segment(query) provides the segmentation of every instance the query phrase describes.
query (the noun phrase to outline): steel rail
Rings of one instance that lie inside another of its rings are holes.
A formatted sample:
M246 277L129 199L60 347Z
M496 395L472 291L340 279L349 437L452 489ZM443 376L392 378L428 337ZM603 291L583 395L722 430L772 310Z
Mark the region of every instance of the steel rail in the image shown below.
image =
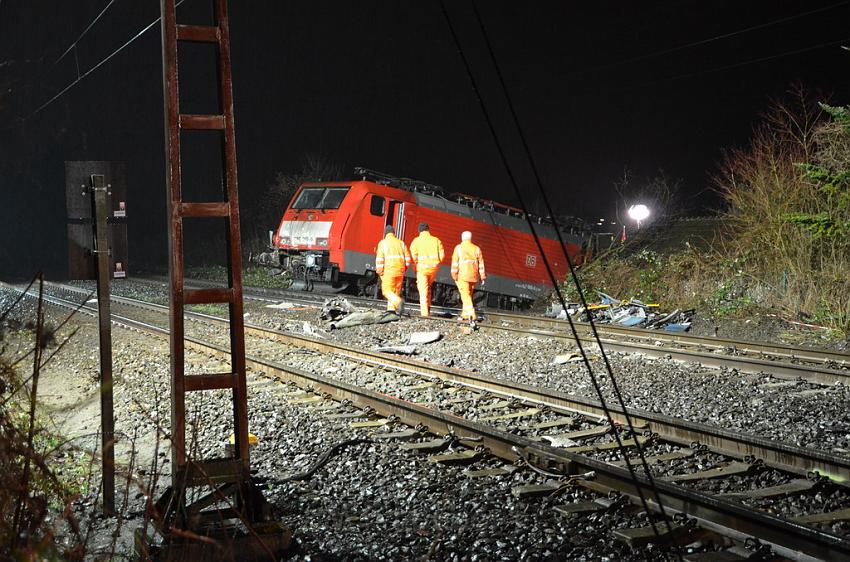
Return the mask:
M754 353L820 363L831 362L850 365L850 354L823 349L807 348L755 341L691 335L682 333L666 332L662 330L651 330L607 324L596 323L597 332L631 338L666 342L690 346L700 346L715 349L731 349L744 353ZM569 332L569 323L565 320L541 316L520 315L501 312L487 311L485 316L492 321L513 323L536 328L543 324L560 331ZM589 332L590 328L589 323L573 321L579 328Z
M627 408L626 412L635 424L641 425L665 440L685 446L698 442L721 454L741 459L749 456L759 458L768 466L803 475L809 472L817 472L842 485L850 485L850 457L834 455L818 450L792 446L774 440L633 408ZM594 399L572 395L556 390L503 380L464 370L442 366L415 359L366 350L309 336L276 330L245 323L245 334L264 339L272 339L288 345L307 348L323 353L333 353L377 365L386 365L412 374L423 375L520 400L530 401L550 408L569 411L600 418L606 415L601 403ZM169 310L165 306L129 298L112 296L116 302L165 313ZM186 316L225 325L227 320L215 316L186 310ZM625 413L618 407L608 407L617 423L625 423ZM72 286L73 291L86 292Z
M765 344L764 349L785 349L784 356L798 360L811 360L822 365L802 365L786 362L753 357L723 354L701 350L693 350L665 347L606 338L600 338L606 349L628 353L640 353L649 357L668 358L685 362L694 362L707 367L735 369L741 373L752 374L769 374L781 379L795 380L800 379L821 385L850 384L850 369L832 369L824 359L815 361L802 355L795 355L797 348L787 348ZM484 322L478 325L482 330L509 332L520 335L531 335L559 340L567 343L576 342L571 333L564 331L549 331L541 329L527 329L504 326L489 322ZM583 323L576 323L585 329L581 338L582 343L592 349L596 348L596 340L590 335L589 326ZM629 337L638 337L655 340L659 332L650 332L646 334L633 335L629 332ZM830 360L836 363L846 363L847 354L832 353L832 357L842 356L846 358L839 361ZM61 285L63 289L84 292L81 288ZM531 322L538 318L510 315ZM684 345L684 336L676 335L677 343ZM434 321L452 322L450 320L434 317ZM490 319L502 317L491 313L487 313ZM598 327L600 334L608 333L607 329ZM631 332L640 332L632 328L623 328ZM311 303L319 301L303 297ZM742 348L734 348L738 351L746 351ZM269 297L258 297L265 301ZM563 324L567 325L565 321L557 320ZM743 345L748 342L736 342ZM554 320L540 317L543 320Z
M584 456L553 447L473 421L329 378L264 359L246 355L246 364L252 371L268 373L279 379L326 394L336 400L349 400L361 407L369 407L382 416L397 416L400 421L411 426L422 424L437 432L444 427L459 437L479 439L495 456L512 461L516 459L513 447L520 447L526 456L540 464L573 475L594 472L594 480L590 484L591 489L605 488L616 489L634 499L640 487L645 493L650 491L648 480L640 475L634 481L627 470ZM823 560L845 560L850 558L850 541L842 537L771 515L722 498L711 496L656 478L655 485L667 511L681 512L693 517L708 528L728 530L755 537L772 545L780 554L798 559L795 553ZM192 338L185 338L186 347L202 353L229 358L229 349ZM147 331L168 338L167 329L113 314L113 321L120 326ZM47 302L68 308L77 308L79 304L56 297L45 297ZM93 310L85 310L93 316Z
M774 356L820 364L831 363L850 366L850 354L832 350L792 346L747 340L738 340L671 332L597 323L596 330L601 334L610 334L614 336L644 340L657 341L693 347L705 347L713 349L731 349L740 353L751 353ZM512 323L539 329L543 326L548 326L551 330L571 335L568 321L555 318L501 312L487 309L483 314L488 321L481 325L486 327L490 321ZM247 287L246 297L269 300L275 297L305 300L311 302L322 302L330 296L285 289L275 289L260 287ZM383 304L383 301L342 295L354 303L375 307ZM577 328L585 335L590 336L590 323L574 321ZM438 312L457 313L460 309L436 306L432 308ZM193 279L189 282L203 285L221 285L214 281ZM155 279L142 279L155 284ZM548 335L544 332L539 335Z
M461 438L479 439L494 455L512 462L517 456L513 449L518 446L527 457L549 468L573 475L594 472L593 484L620 491L635 500L639 488L646 494L652 491L647 479L639 474L636 482L627 470L584 456L572 453L448 413L425 407L397 398L267 360L246 356L247 365L254 371L264 372L302 387L310 387L316 392L324 393L336 400L349 400L360 407L369 407L382 416L396 416L400 422L412 427L422 424L437 433L450 432ZM847 539L746 507L741 504L704 494L655 477L655 485L667 512L682 512L713 528L732 529L738 533L754 536L775 546L786 555L798 552L824 560L846 560L850 555L850 543ZM198 351L209 352L218 346L202 344ZM658 506L650 501L653 510Z
M829 367L813 365L800 365L791 363L744 356L728 355L711 352L664 347L599 337L606 350L637 353L656 358L668 358L685 362L695 362L708 367L735 369L740 372L748 374L769 374L776 377L794 380L799 378L810 382L824 385L843 384L850 384L850 369L834 369ZM478 325L483 330L506 332L523 335L532 335L555 339L566 342L575 342L572 334L566 332L516 328L485 323ZM596 340L586 332L581 338L581 342L593 350L596 346Z
M718 453L737 458L753 456L762 460L766 465L800 474L816 471L838 483L850 483L850 458L832 455L822 451L792 446L769 439L628 407L626 411L636 425L642 425L665 440L687 446L697 441ZM606 415L600 403L594 399L574 396L560 391L507 381L467 371L432 364L423 361L364 350L303 335L286 333L246 324L246 333L258 337L274 339L281 342L326 353L333 353L382 366L387 365L413 374L426 375L445 381L522 400L529 401L558 410L564 410L600 418ZM621 408L608 406L616 423L625 423L625 415Z

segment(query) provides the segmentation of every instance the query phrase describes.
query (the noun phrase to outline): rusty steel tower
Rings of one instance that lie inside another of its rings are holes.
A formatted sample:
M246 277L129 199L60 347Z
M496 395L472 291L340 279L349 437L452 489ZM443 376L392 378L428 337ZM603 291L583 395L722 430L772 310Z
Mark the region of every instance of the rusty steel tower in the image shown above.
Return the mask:
M174 0L161 0L161 14L165 124L165 150L169 235L171 390L171 485L157 502L149 506L149 515L158 535L137 534L137 549L147 556L163 560L278 559L291 543L291 533L270 519L268 505L250 476L241 267L241 248L227 0L213 0L213 25L179 24ZM226 303L229 313L230 366L227 372L188 375L185 371L184 310L188 304ZM187 447L186 401L188 394L227 389L232 401L234 446L231 455L218 458L192 458ZM187 289L184 276L184 223L199 219L221 220L225 229L228 282L225 288ZM219 110L217 114L188 114L180 111L178 48L180 43L211 44L216 52ZM184 199L181 142L185 137L203 131L220 133L221 151L208 157L222 158L221 196L215 201L188 201Z

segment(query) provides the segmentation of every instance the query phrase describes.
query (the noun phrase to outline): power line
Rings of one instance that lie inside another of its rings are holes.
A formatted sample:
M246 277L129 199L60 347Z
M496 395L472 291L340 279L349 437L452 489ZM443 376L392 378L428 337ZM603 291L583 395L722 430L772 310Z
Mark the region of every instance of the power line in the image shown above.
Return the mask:
M811 46L776 54L722 66L700 71L691 72L629 86L625 86L620 90L625 90L633 88L638 88L677 80L687 78L724 71L749 65L794 55L830 46L835 46L850 41L850 37L838 40L816 44Z
M565 310L566 303L529 213L516 178L513 173L489 112L484 102L470 65L447 11L444 0L439 0L442 12L475 94L500 157L501 162L508 176L516 196L524 212L523 213L543 262L550 280ZM538 186L551 218L583 305L587 310L587 304L555 218L530 151L519 123L494 54L476 6L474 0L472 4L477 19L485 38L492 61L496 67L497 72L528 158L532 166ZM572 321L568 314L569 323L578 348L611 428L619 449L625 461L643 507L649 517L649 505L626 451L601 387ZM630 431L636 436L634 428L599 336L591 319L591 326L606 366L610 381L621 406ZM664 507L639 443L635 440L648 481L662 515L665 515ZM649 520L656 537L661 535L651 515ZM665 519L668 529L671 529L669 521Z
M72 49L76 49L78 43L106 12L111 7L115 0L109 0L108 4L100 12L88 25L82 32L56 60L45 73L45 75L50 73L51 71Z
M115 0L110 0L107 4L68 47L51 65L46 71L42 73L38 80L40 80L46 77L64 58L69 52L74 51L74 59L77 78L80 78L79 62L77 48L77 44L100 19L107 11L111 7ZM31 115L24 119L28 119Z
M649 53L642 55L596 67L591 70L600 70L609 68L620 65L656 57L678 51L687 49L736 36L753 31L769 27L818 13L830 10L845 5L850 4L850 0L844 0L844 1L828 6L816 9L764 23L708 38L683 45Z
M55 95L24 118L25 121L43 110L85 78L106 63L153 27L160 22L161 18L160 16L153 21L138 32L117 49L110 54L81 75L78 74L77 78ZM186 0L180 0L176 3L175 8L181 5Z
M502 92L506 100L514 125L517 130L526 157L532 170L537 187L554 227L555 232L567 263L582 306L586 311L589 307L559 227L557 219L546 192L541 175L521 124L491 42L475 0L471 0L473 11L486 45L489 56L497 75ZM633 435L637 434L612 368L592 318L589 316L590 326L596 343L599 347L611 384L626 421L628 429ZM584 351L582 351L585 363L614 434L619 448L630 474L638 489L636 474L620 438L600 387ZM639 459L661 513L664 517L668 532L672 530L666 515L662 501L644 454L643 446L635 438L635 443ZM566 301L551 269L547 267L555 291L564 310L567 310ZM583 349L572 318L567 315L569 325L579 348ZM641 491L640 496L645 509L650 512ZM654 533L658 534L655 524L650 519ZM547 263L547 259L541 248L542 259ZM518 197L520 191L516 188Z
M552 222L582 304L587 311L587 303L579 280L576 275L552 207L549 201L535 160L529 146L496 56L476 3L472 0L473 11L485 42L490 59L494 67L514 124L516 128L527 159L528 160L538 188ZM629 430L635 435L637 435L615 377L592 318L589 318L596 342L600 349L615 394L626 419ZM647 476L662 514L664 514L664 509L643 452L643 447L636 441L636 446L641 464ZM553 276L551 280L564 310L568 308L559 286ZM633 479L635 475L627 455L617 435L617 441L624 459ZM596 388L613 430L614 424L606 407L601 388ZM571 317L567 317L575 338L579 342L578 336ZM588 362L587 366L596 385L596 381ZM543 261L547 260L544 254Z

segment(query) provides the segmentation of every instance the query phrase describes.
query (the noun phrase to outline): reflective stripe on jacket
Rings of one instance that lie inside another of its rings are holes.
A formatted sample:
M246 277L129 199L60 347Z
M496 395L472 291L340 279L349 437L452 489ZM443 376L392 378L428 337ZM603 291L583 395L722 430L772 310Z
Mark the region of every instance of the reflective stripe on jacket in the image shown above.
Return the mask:
M410 252L412 259L417 271L428 273L435 271L439 268L440 264L444 258L444 249L441 241L437 238L433 236L427 231L422 231L412 242L410 248Z
M480 247L467 240L456 246L453 253L451 271L453 279L468 282L484 281L486 277L483 258Z
M392 234L387 234L383 240L379 241L377 248L375 268L378 275L402 276L411 262L410 254L404 242Z

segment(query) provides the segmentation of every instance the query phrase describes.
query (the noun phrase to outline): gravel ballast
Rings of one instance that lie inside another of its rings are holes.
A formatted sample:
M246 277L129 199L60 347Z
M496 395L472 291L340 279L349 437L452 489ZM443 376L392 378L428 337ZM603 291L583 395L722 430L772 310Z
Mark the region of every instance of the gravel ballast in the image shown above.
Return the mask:
M501 478L468 478L463 467L434 465L425 456L402 451L396 442L377 441L346 448L306 482L284 482L286 476L305 470L334 444L366 433L350 427L348 420L334 420L308 408L287 403L286 395L292 388L249 375L249 428L260 439L252 453L252 464L265 483L264 490L284 524L295 528L300 560L396 560L429 558L435 560L643 560L647 552L633 552L611 539L610 529L643 525L645 520L616 511L568 519L552 509L553 505L591 499L585 492L566 489L555 497L520 501L510 493L511 486L544 480L530 471L518 471ZM118 502L124 516L121 520L99 517L95 504L96 488L74 504L81 521L96 528L89 545L92 556L107 556L112 549L112 533L120 524L116 553L129 553L132 530L141 525L146 489L154 473L164 473L151 495L157 497L168 480L167 441L156 445L157 428L168 428L168 346L165 340L118 328L113 329L114 352L116 432L124 437L115 454L119 462L135 464L127 494L120 483ZM79 330L41 375L42 400L45 411L55 413L59 429L76 438L74 445L87 450L97 448L97 381L96 323L79 315L55 334L59 342L78 326ZM191 449L206 455L220 453L230 431L230 403L222 391L193 395L186 406L191 421L187 435L199 434ZM208 372L222 367L207 357L188 353L187 366L191 372ZM68 312L48 308L48 322L56 327ZM7 342L19 337L24 350L28 331L15 329L9 332ZM20 315L21 319L33 316L31 300ZM130 438L135 441L135 455L128 448Z

